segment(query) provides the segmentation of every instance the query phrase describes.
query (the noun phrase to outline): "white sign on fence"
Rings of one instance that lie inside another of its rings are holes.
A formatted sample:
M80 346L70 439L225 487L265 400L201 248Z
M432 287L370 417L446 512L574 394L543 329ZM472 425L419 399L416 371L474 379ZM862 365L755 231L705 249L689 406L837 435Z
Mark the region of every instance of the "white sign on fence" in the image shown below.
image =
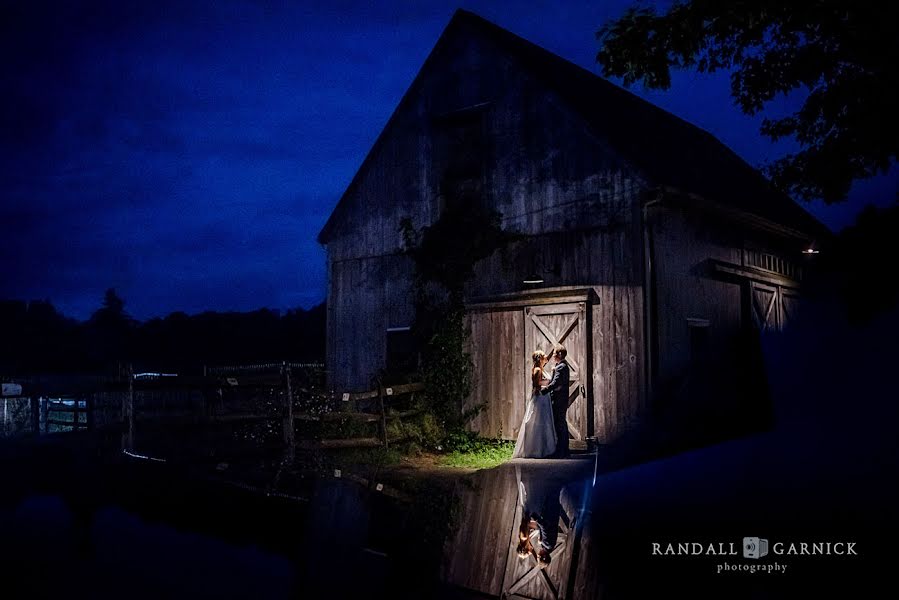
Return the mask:
M20 396L22 393L22 387L20 384L12 383L2 383L2 396Z
M342 399L345 403L346 402L350 400L350 394L346 392L344 394L343 392Z

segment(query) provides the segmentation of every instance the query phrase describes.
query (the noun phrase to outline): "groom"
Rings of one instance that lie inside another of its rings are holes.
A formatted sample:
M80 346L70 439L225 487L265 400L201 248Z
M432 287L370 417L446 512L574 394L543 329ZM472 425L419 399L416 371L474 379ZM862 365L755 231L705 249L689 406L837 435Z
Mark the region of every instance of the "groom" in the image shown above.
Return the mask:
M541 393L549 393L551 402L557 441L556 451L552 456L556 458L567 458L569 454L569 436L566 417L568 406L568 399L570 376L570 369L566 360L567 350L562 344L554 344L552 354L555 361L551 379L547 386L541 388Z

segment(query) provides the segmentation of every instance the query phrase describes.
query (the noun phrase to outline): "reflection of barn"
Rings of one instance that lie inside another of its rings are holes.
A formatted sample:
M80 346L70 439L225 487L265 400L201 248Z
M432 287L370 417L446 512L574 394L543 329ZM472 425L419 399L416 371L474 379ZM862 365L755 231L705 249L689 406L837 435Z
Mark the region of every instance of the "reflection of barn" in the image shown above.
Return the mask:
M461 517L445 547L441 576L442 581L454 587L475 591L490 597L541 599L592 597L594 570L588 561L595 560L590 546L589 531L585 531L583 521L587 516L583 509L588 499L589 479L574 462L541 461L537 464L505 466L476 474L468 484L459 486ZM540 495L544 509L540 513L547 515L544 526L553 539L550 564L545 568L538 568L535 557L519 558L517 528L522 512L522 496Z
M484 434L515 438L527 390L528 354L559 340L569 347L573 373L569 419L572 436L612 441L652 406L686 407L686 399L715 398L712 404L693 406L700 413L727 413L742 401L736 391L745 391L752 329L780 330L793 315L801 278L801 251L826 234L822 226L788 198L773 191L764 178L708 133L470 13L459 11L451 21L319 235L328 252L328 368L333 388L366 388L372 376L396 356L413 318L410 296L411 264L403 254L399 222L408 217L418 229L433 223L454 202L481 202L502 214L502 227L523 235L482 262L467 289L471 346L478 366L471 403L488 405L473 425ZM535 273L543 281L526 284Z

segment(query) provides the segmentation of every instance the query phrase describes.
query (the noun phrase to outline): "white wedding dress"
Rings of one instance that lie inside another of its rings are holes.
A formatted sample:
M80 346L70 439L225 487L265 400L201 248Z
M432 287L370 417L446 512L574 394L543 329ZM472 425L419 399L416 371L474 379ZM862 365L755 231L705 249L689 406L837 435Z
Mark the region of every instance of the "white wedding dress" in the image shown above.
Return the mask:
M551 403L549 394L541 394L535 388L526 403L525 415L519 431L512 458L543 458L555 453L557 443Z

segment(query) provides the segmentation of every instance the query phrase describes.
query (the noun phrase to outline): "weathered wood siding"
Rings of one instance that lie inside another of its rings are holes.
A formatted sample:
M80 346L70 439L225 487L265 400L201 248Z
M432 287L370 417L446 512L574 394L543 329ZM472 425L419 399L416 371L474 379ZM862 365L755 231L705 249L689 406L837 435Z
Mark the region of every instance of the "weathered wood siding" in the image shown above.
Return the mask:
M592 433L604 442L611 442L641 415L646 406L643 314L642 253L637 210L632 210L627 221L612 226L582 231L561 232L532 236L496 253L481 265L477 273L485 273L471 282L469 293L472 298L515 292L525 287L522 282L535 265L545 279L544 287L581 286L594 288L597 300L590 305L590 327L592 366L590 375L593 410ZM497 373L489 366L489 375L474 380L472 404L487 403L489 413L473 423L474 428L486 435L515 439L520 425L520 416L516 411L502 410L500 414L492 413L506 401L495 396L496 382L502 376L508 381L525 381L527 372L526 358L534 349L524 347L516 373L511 366ZM489 328L472 328L471 348L474 355L493 348L496 334ZM519 405L524 403L528 391L513 387ZM638 192L633 190L633 200L636 207ZM478 369L488 369L485 363L478 362Z
M587 545L581 540L584 529L579 522L587 513L583 511L589 491L583 483L585 473L572 464L536 465L531 463L482 471L458 484L454 492L460 503L459 520L452 529L444 547L444 557L440 575L443 582L494 597L519 597L539 599L580 598L595 597L595 588L586 588L583 580L593 569L579 569L579 550ZM520 489L531 495L545 495L547 502L558 503L557 523L544 522L544 527L557 530L556 546L553 550L550 564L542 574L533 570L537 568L534 558L519 558L517 554L518 530L522 515Z
M466 408L485 407L470 424L472 429L488 436L516 439L522 421L529 389L526 384L527 372L524 360L527 354L524 344L524 316L520 307L507 310L476 310L469 313L467 321L471 340L470 348L475 366L472 384L473 391Z
M714 278L707 266L708 259L716 259L735 264L740 264L743 233L732 226L730 232L717 221L708 222L698 213L689 213L674 208L654 209L650 220L654 245L653 266L656 281L659 357L657 371L661 379L676 376L684 371L690 358L688 318L705 319L709 321L709 344L716 350L722 349L741 326L741 290L739 284Z
M452 530L444 548L444 558L441 567L441 580L454 585L499 597L505 575L508 550L514 535L515 526L513 522L518 504L518 490L514 469L500 468L484 471L459 485L456 492L460 504L459 509L460 521Z
M653 208L649 224L653 243L653 276L655 280L657 341L654 394L669 413L678 412L682 420L697 422L707 418L710 423L732 423L764 407L766 393L759 352L752 329L753 295L755 288L773 289L740 277L724 277L713 267L717 262L744 268L746 247L784 257L799 256L798 249L785 240L697 210L676 206ZM704 347L698 362L691 347L691 320L694 327L702 322ZM787 300L795 299L794 291Z
M387 364L386 349L386 332L389 327L410 326L412 313L408 257L397 255L386 255L364 259L351 259L329 263L329 292L327 308L327 365L330 385L339 391L360 391L371 388L371 378Z
M489 145L483 199L501 214L503 227L527 237L482 262L467 292L468 298L523 290L522 279L536 268L550 286L591 286L597 288L600 302L591 307L593 429L601 439L615 436L620 421L638 412L643 403L641 251L638 202L646 187L643 177L597 137L563 101L494 43L460 27L438 44L366 160L337 213L337 223L327 244L329 265L328 316L328 366L332 387L339 389L365 388L372 375L385 365L385 328L413 320L408 303L395 310L397 317L388 317L385 302L390 302L398 280L411 280L411 264L388 268L384 264L403 265L393 256L403 248L398 223L408 217L420 229L438 218L441 202L439 183L443 175L434 116L479 105ZM523 359L532 349L523 348L523 333L510 315L481 316L473 322L472 351L479 356L473 402L487 401L489 409L473 425L485 434L512 438L517 432L526 391Z

